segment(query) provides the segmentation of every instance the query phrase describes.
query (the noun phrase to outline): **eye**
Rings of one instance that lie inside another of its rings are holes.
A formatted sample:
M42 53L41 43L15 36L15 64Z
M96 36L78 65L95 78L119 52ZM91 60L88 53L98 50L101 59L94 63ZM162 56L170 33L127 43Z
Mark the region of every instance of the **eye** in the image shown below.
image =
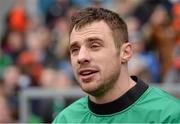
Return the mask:
M96 42L94 42L90 44L90 48L96 50L99 48L100 48L100 44Z
M79 50L79 47L74 47L70 49L70 52L73 56L74 55L78 54Z

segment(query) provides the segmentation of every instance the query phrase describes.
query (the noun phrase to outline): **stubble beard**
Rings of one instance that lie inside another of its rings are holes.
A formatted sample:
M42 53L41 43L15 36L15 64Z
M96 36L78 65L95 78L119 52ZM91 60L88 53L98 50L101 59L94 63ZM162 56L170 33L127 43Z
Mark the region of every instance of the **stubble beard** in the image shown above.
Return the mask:
M81 83L84 83L82 82L79 81L79 84L82 90L88 94L90 95L99 98L97 97L102 97L106 95L106 93L112 89L113 89L113 88L117 82L118 79L120 74L120 71L118 71L114 72L111 76L109 76L106 78L98 80L95 82L91 82L93 83L97 83L97 87L96 87L93 89L84 88Z

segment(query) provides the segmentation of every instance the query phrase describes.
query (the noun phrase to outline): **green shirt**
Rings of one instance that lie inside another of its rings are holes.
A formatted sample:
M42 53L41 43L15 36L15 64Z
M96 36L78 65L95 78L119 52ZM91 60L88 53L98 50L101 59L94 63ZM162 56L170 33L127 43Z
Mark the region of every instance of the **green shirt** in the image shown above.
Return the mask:
M75 102L65 109L57 116L53 122L54 123L133 123L131 122L140 123L153 123L151 122L160 123L164 122L173 123L180 123L180 103L179 99L176 98L167 93L166 92L154 87L148 85L144 83L140 80L135 77L131 77L138 83L135 86L128 91L122 96L116 100L110 103L102 104L97 104L90 101L89 97L86 96L82 98Z

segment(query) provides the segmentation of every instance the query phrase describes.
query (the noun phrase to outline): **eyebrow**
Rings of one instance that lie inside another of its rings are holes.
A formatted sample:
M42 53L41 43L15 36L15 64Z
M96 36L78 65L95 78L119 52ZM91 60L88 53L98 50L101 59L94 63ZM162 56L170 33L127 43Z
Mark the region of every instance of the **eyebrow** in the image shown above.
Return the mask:
M84 41L89 43L95 41L99 41L103 42L103 40L97 37L90 37L88 38ZM78 41L72 41L74 42L69 45L69 50L73 47L78 45Z
M75 41L69 45L69 50L71 50L71 48L78 45L78 43L79 42Z
M99 41L103 42L103 40L97 37L90 37L86 39L86 42Z

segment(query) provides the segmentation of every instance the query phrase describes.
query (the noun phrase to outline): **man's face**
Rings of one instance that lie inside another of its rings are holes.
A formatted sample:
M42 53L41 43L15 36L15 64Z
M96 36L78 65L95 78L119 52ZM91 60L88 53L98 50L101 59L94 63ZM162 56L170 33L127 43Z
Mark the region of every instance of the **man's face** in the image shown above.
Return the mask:
M72 32L70 36L70 55L73 69L75 76L79 83L79 84L84 91L94 96L100 96L107 92L108 90L112 88L119 78L120 72L121 63L120 54L115 46L113 37L112 36L112 32L107 24L103 21L98 21L100 22L94 22L81 28L82 29L73 29Z

